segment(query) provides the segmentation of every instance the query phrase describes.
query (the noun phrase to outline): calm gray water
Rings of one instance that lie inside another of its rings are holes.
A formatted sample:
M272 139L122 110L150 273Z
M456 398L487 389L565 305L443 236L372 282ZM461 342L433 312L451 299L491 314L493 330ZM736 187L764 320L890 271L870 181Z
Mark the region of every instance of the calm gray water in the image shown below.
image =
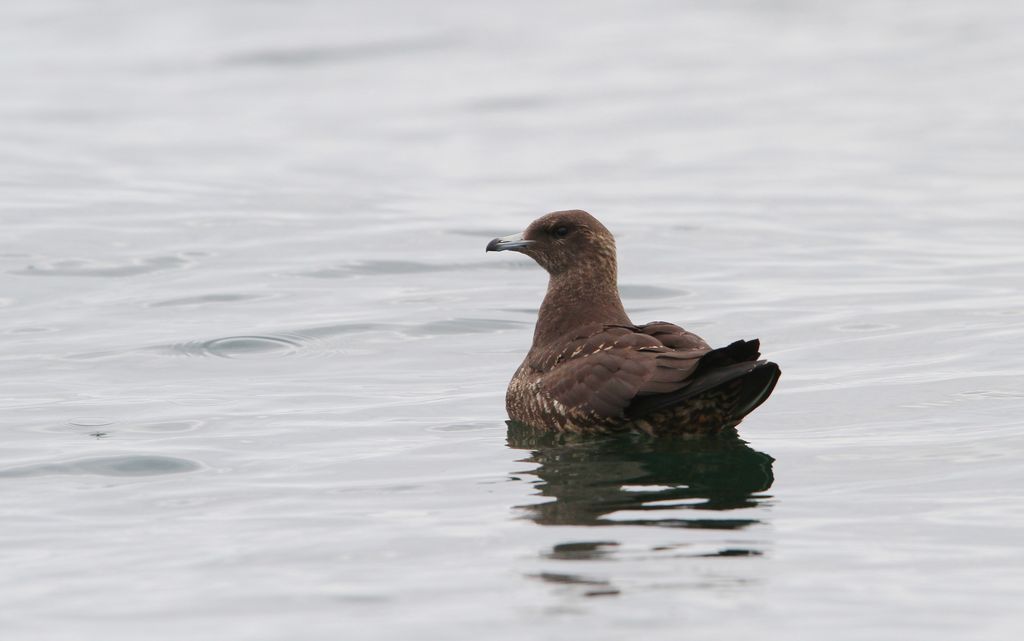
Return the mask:
M0 7L0 386L0 637L13 640L121 640L698 639L1017 639L1024 628L1024 291L1024 5L1018 2L443 2L35 0ZM488 238L518 231L539 214L570 206L590 209L618 235L623 295L635 321L674 320L717 344L756 335L785 372L775 396L741 426L742 440L683 443L550 439L505 428L504 387L527 347L546 278L526 257L483 253Z

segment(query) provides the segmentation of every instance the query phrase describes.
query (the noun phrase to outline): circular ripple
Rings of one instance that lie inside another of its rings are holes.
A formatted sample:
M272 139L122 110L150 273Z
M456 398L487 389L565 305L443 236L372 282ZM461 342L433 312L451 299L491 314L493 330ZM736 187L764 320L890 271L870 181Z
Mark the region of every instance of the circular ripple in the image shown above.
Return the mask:
M293 354L300 350L303 346L302 342L289 338L274 336L249 335L224 337L202 342L192 342L174 345L173 351L190 356L214 356L231 359L282 358Z
M206 342L205 347L211 354L226 358L246 358L283 357L294 353L302 347L301 343L285 338L270 336L239 336L216 339Z
M305 356L328 356L345 350L352 339L351 335L384 329L389 326L365 323L342 323L337 325L321 326L263 335L245 335L221 337L205 341L195 341L161 346L154 348L166 353L196 357L216 356L221 358L246 360L287 357L298 354Z

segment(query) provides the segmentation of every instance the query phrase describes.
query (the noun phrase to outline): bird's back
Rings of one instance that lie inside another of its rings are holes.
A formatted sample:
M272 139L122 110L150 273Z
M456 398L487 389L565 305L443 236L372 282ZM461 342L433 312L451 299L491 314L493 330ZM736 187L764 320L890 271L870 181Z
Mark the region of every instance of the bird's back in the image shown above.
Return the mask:
M758 341L739 341L722 349L713 349L699 337L671 323L657 322L644 325L587 325L546 344L533 347L511 381L505 400L510 417L525 424L568 431L605 431L634 428L653 433L676 432L710 432L734 425L767 398L779 376L779 368L773 363L758 360Z

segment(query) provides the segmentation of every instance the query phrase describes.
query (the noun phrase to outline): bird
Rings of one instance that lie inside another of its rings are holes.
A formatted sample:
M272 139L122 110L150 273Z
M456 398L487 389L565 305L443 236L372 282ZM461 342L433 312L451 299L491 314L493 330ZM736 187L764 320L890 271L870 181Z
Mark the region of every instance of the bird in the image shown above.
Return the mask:
M538 429L569 433L603 433L630 431L657 436L671 434L709 434L731 429L769 397L782 373L777 363L760 359L760 340L739 340L715 350L699 336L665 320L635 325L626 313L618 291L616 246L612 233L592 215L582 210L552 211L532 222L523 232L489 240L485 252L513 251L527 255L549 273L548 288L539 310L531 347L506 388L506 409L511 421Z

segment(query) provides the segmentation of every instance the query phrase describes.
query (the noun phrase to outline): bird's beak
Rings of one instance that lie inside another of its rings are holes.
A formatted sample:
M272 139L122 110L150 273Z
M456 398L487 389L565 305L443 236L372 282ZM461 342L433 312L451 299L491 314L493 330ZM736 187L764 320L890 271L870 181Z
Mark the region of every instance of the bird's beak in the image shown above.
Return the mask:
M534 241L524 239L522 233L518 233L511 235L493 239L486 245L486 251L500 251L511 250L518 251L531 245Z

